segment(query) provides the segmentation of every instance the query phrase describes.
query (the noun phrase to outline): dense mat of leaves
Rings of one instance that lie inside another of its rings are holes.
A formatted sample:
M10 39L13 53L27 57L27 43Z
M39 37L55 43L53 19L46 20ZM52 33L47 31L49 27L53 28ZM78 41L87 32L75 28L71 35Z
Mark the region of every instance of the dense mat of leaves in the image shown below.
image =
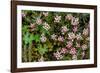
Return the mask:
M80 60L89 59L90 57L90 42L89 37L90 35L89 30L89 26L90 14L86 13L79 13L61 12L50 12L26 10L22 10L22 61L25 62L32 62L49 61L55 61L60 60L58 61L65 60Z

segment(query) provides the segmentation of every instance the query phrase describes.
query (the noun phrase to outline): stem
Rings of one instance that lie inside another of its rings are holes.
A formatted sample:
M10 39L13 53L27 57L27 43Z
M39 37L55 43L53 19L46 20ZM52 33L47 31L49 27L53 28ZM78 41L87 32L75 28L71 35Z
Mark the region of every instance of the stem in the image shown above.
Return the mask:
M28 57L30 63L32 61L32 57L31 52L32 43L30 43L29 46L28 53Z
M23 58L26 63L27 61L27 54L25 53L27 53L26 49L26 45L24 45L24 47L23 54L24 52Z

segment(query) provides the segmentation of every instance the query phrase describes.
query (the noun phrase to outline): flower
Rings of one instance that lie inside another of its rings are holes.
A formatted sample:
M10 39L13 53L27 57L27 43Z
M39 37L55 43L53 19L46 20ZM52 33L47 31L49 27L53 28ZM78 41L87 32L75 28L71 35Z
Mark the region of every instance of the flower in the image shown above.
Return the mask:
M54 57L58 60L63 58L63 57L59 51L55 52L57 53L53 53Z
M40 39L42 43L43 41L43 43L46 42L47 39L43 34Z
M60 22L61 18L61 16L56 15L54 19L54 22Z
M22 40L23 38L22 43L23 41L22 45L23 47L27 52L27 48L31 48L30 49L32 52L33 53L29 56L32 56L32 61L44 62L47 61L56 61L73 60L79 60L90 59L90 55L91 49L90 47L93 47L89 44L91 44L90 32L93 32L91 31L90 30L91 23L90 20L90 15L87 13L80 13L66 12L62 12L44 11L35 11L33 10L29 11L23 10L21 11L22 23L23 23L22 28ZM30 44L33 46L28 46ZM24 47L25 45L28 47ZM25 61L24 59L23 57L23 61ZM25 60L27 57L26 55ZM86 20L83 20L84 19ZM24 57L24 54L23 55Z
M57 35L53 34L51 35L51 39L56 40L57 40Z
M81 53L82 57L83 59L85 55L85 51L84 51Z
M37 61L42 62L44 61L44 57L42 55L41 58Z
M72 20L73 17L72 14L67 14L68 15L64 17L67 18L65 19Z
M77 18L73 17L71 21L71 24L74 25L74 26L79 24L79 18Z
M82 45L82 50L86 50L87 49L87 45L85 44Z
M61 48L61 49L60 53L64 54L68 52L69 51L65 48Z
M46 23L46 21L43 25L43 28L47 30L51 29L50 28L49 24Z
M63 42L64 40L65 39L61 36L59 36L58 39L58 41Z
M74 26L72 30L74 31L72 32L77 32L78 28L77 26Z
M72 49L71 47L70 54L75 55L76 53L76 48L73 47Z
M73 32L69 32L71 33L68 33L68 39L75 39L76 36L75 35Z
M65 33L69 30L66 26L62 26L61 28L61 32L64 34Z
M24 18L26 15L26 13L22 12L22 17Z
M31 31L34 31L36 26L34 23L31 23L29 27L31 28Z
M91 39L88 37L85 39L88 41Z
M66 46L67 48L71 48L73 44L72 41L68 41Z
M82 38L81 33L77 33L79 34L76 34L76 39L78 40L82 40Z
M77 55L72 55L72 59L75 60L77 60Z
M77 43L76 41L76 47L79 48L80 47L80 43Z
M43 14L45 17L48 16L48 12L43 12Z
M88 28L84 28L83 31L83 35L87 36L89 33L89 32Z
M41 23L42 25L42 19L38 18L36 20L36 24L40 25Z

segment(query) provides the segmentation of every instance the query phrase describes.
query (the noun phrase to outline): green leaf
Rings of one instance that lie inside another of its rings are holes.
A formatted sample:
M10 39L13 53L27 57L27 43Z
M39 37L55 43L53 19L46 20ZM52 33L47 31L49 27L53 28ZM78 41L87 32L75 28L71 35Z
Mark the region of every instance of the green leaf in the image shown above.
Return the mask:
M72 55L68 54L64 56L63 59L64 60L71 60L71 56Z
M35 35L31 34L28 32L25 34L24 35L23 39L26 45L27 44L31 44L34 39L35 42L39 42L40 40L40 36L39 35Z
M41 30L43 25L38 25L37 28L39 30Z
M47 41L46 46L47 44L49 49L50 47L50 49L54 47L53 46L51 42L49 41Z
M82 51L82 49L80 48L78 48L77 53L79 56Z
M22 28L23 33L27 32L28 30L28 26L26 25L25 24Z
M45 54L48 50L47 51L47 46L46 45L42 46L41 43L38 47L38 51L41 55Z
M78 48L77 53L77 57L79 61L81 59L81 55L82 49L80 48Z
M28 31L25 35L24 33L23 39L26 45L29 43L29 34Z
M33 35L32 37L35 42L40 42L40 35L36 34L37 35Z
M30 34L29 41L29 43L32 43L33 39L33 34Z
M50 25L52 23L53 19L53 14L51 13L49 13L47 17L45 17L46 23L47 21Z

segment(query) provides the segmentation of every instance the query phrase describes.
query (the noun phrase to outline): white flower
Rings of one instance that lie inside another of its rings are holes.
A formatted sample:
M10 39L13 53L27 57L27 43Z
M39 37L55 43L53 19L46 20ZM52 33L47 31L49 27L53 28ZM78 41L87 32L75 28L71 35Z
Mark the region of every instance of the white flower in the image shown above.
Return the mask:
M61 32L64 34L65 33L69 30L66 26L62 26L61 28Z
M71 24L74 25L78 25L79 23L79 18L77 18L73 17L71 21Z
M68 33L68 39L75 39L76 36L75 35L73 32L69 32L71 33Z
M44 57L42 55L41 58L37 61L42 62L44 61Z
M76 48L72 47L69 53L72 55L74 55L78 52L76 52Z
M60 53L64 54L69 52L68 51L66 48L65 48L61 48Z
M77 55L72 55L72 59L75 60L77 60Z
M38 18L37 17L36 22L38 25L42 24L42 19Z
M43 43L46 42L47 39L43 34L40 39L42 43L43 41Z
M73 17L72 14L67 14L67 16L65 18L69 20L72 20Z
M56 15L54 19L55 19L54 22L60 22L61 18L61 16Z
M36 26L34 23L31 23L29 27L31 28L31 31L34 31Z
M52 36L51 34L51 39L56 40L57 40L57 35L53 34Z
M81 32L80 34L79 32L76 36L77 41L78 40L82 40Z
M71 48L73 44L73 42L72 41L68 41L66 46L67 48Z
M54 57L58 60L63 58L63 54L62 56L61 54L58 50L56 53L53 53Z
M64 38L61 36L59 36L58 39L58 41L63 42L64 42Z
M82 57L83 59L85 55L85 51L84 51L81 53Z
M48 16L48 12L43 12L43 14L45 17Z
M82 50L86 50L87 49L87 45L85 44L82 45Z
M49 24L46 23L46 21L43 25L43 28L47 30L51 29L50 28Z
M88 37L85 39L88 41L91 39Z
M77 26L74 26L72 30L75 32L77 32L78 28Z
M76 47L80 47L80 43L77 43L76 41Z
M84 28L83 33L83 35L87 36L89 33L89 29L88 28Z
M25 17L26 15L26 13L24 12L22 12L22 17Z

